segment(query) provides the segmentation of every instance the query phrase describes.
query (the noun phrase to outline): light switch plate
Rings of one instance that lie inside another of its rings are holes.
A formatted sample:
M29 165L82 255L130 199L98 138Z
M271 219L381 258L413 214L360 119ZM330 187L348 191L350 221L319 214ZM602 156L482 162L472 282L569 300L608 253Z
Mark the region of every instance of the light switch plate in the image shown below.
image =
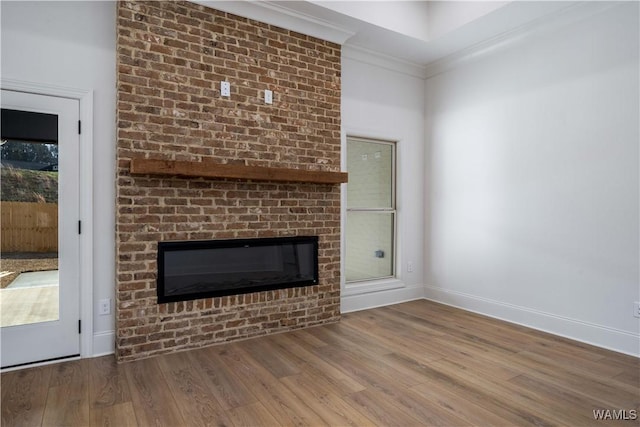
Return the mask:
M221 84L220 88L221 96L226 97L230 97L230 83L226 81L222 81Z
M271 90L265 90L264 93L264 98L265 104L272 104L273 102L273 94Z
M111 300L109 299L102 299L100 300L99 301L99 315L106 315L111 314Z

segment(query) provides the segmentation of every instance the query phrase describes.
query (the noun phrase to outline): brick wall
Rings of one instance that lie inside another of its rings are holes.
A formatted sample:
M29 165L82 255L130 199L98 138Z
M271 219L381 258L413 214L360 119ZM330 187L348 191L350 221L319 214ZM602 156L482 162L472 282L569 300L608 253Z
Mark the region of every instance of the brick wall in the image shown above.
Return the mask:
M340 171L340 46L335 44L190 3L189 2L118 2L117 206L117 267L116 353L118 360L130 360L168 351L201 346L339 320L340 258L340 187L334 185L261 183L233 180L182 179L170 177L131 176L128 171L133 156L331 171ZM157 241L285 236L319 235L319 284L314 286L184 302L156 304ZM219 92L221 79L231 82L231 98L222 98ZM274 104L266 106L261 97L264 89L274 90Z

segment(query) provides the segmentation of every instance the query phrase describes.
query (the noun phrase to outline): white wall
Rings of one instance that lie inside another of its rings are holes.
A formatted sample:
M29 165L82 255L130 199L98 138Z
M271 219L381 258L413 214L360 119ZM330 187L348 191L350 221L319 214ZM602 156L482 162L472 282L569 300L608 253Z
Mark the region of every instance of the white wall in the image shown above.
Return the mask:
M115 176L115 41L115 2L1 2L1 75L3 79L11 79L42 84L94 91L93 120L94 129L93 152L93 222L94 226L93 281L94 307L100 298L114 298L115 284L115 228L114 224ZM100 316L94 311L94 354L113 351L114 315Z
M430 203L426 237L427 297L629 353L639 354L639 321L632 316L633 301L640 301L639 278L639 21L638 2L613 6L599 14L550 33L533 37L478 61L426 80L428 157L426 180Z
M424 194L424 80L353 59L349 55L348 49L344 49L342 61L342 117L343 139L343 168L347 166L344 154L346 135L397 141L397 169L396 176L397 194L396 203L398 219L397 240L397 281L368 284L359 287L344 288L344 270L342 275L343 287L342 308L344 312L422 297L424 280L423 272ZM410 260L414 265L414 272L408 273L406 266ZM343 191L343 209L345 204L346 191Z

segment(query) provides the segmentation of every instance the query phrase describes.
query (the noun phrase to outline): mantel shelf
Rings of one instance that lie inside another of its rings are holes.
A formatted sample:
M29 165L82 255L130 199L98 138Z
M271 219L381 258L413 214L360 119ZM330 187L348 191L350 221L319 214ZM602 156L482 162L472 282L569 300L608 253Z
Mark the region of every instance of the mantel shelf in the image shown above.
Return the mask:
M209 161L182 161L135 158L131 158L130 175L147 175L170 176L200 178L225 178L258 181L314 183L319 184L337 184L346 183L348 175L346 172L332 172L282 168L221 164Z

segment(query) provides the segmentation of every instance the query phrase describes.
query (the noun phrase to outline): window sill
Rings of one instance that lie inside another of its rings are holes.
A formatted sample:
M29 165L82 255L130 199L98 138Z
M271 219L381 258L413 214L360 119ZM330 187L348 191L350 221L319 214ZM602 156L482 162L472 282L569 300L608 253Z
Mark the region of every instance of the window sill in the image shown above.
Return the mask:
M400 280L396 278L387 278L383 279L351 283L346 283L341 294L343 296L347 296L364 294L388 290L402 288L407 286Z

